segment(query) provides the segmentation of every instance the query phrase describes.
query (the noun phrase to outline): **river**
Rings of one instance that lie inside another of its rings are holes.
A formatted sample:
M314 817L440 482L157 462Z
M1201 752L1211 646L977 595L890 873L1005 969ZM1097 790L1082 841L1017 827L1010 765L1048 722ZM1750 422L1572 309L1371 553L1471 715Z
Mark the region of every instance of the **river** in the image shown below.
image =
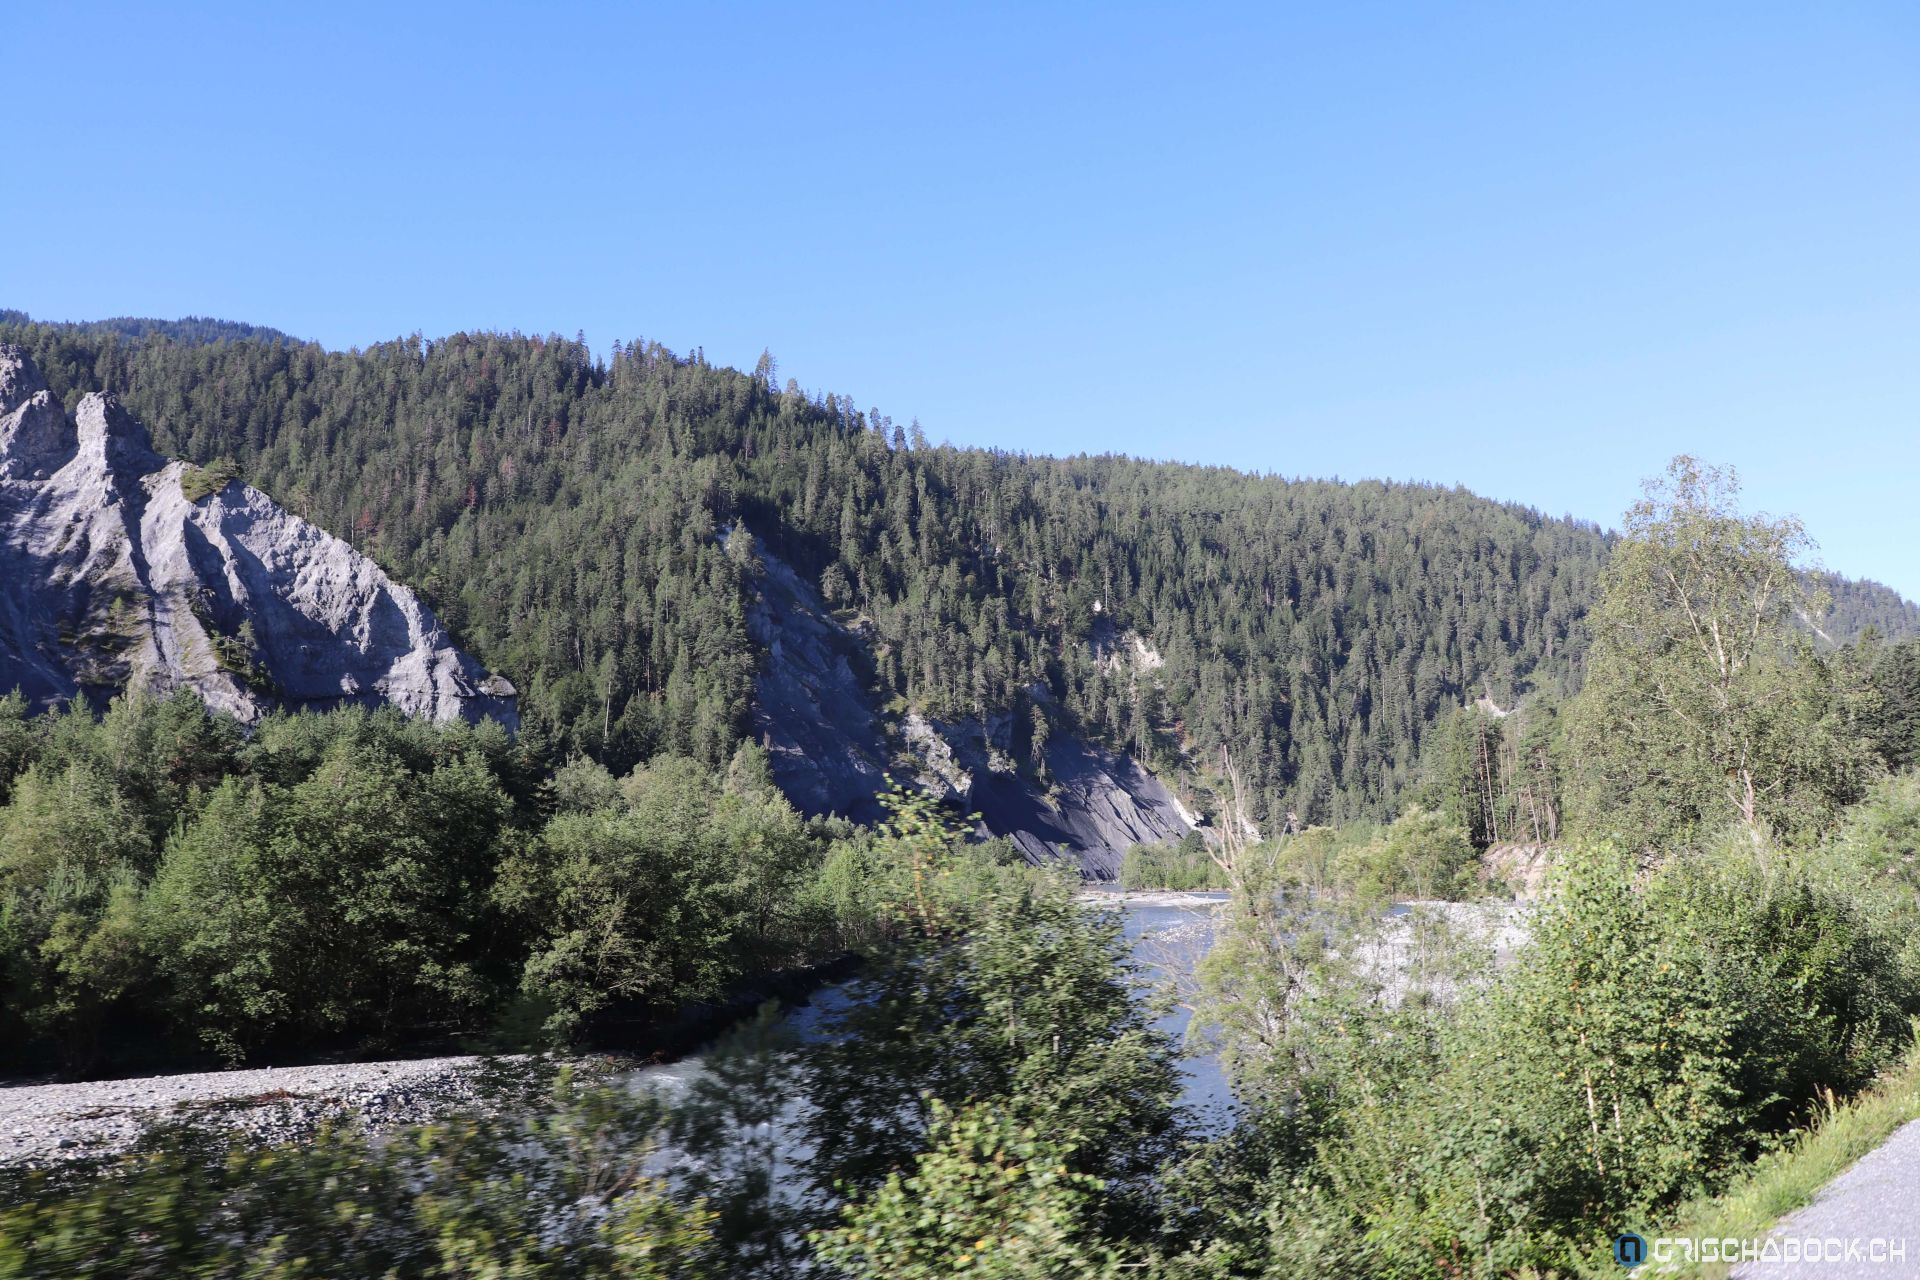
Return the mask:
M1215 913L1227 896L1220 893L1123 894L1116 891L1089 890L1082 896L1092 909L1119 910L1144 1000L1171 987L1176 1001L1155 1023L1179 1044L1190 1021L1190 1011L1178 1001L1189 992L1191 975L1211 944ZM1182 1103L1190 1109L1195 1125L1204 1132L1218 1133L1231 1123L1232 1097L1218 1061L1207 1054L1181 1058ZM857 980L823 986L807 1002L788 1009L781 1025L800 1044L820 1038L830 1017L850 1000ZM659 1089L670 1097L683 1092L706 1072L705 1053L696 1052L670 1063L640 1068L628 1078L633 1085Z

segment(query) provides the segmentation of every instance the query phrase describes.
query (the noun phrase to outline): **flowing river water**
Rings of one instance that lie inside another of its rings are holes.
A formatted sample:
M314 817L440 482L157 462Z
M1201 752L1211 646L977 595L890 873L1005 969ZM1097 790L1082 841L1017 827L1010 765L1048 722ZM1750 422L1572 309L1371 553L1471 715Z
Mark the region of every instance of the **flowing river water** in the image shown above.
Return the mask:
M1171 993L1174 1002L1161 1010L1156 1025L1180 1044L1191 1015L1182 1000L1191 992L1191 976L1212 942L1215 916L1227 895L1215 893L1126 894L1088 890L1089 909L1118 910L1144 1002ZM1217 1059L1203 1053L1181 1058L1182 1098L1197 1128L1208 1133L1222 1132L1231 1122L1232 1097ZM834 1014L855 997L858 979L822 987L807 1002L788 1009L781 1020L785 1032L801 1044L824 1036ZM698 1052L669 1063L638 1069L627 1078L633 1087L657 1089L669 1098L686 1094L707 1074L707 1054ZM774 1135L778 1163L789 1169L805 1160L806 1152L797 1130L798 1105L788 1108Z

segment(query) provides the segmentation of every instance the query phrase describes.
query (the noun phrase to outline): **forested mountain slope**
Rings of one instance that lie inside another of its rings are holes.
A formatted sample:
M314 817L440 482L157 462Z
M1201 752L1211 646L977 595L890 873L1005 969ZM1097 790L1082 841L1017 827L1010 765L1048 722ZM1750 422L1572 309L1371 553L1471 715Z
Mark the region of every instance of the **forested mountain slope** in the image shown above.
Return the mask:
M144 317L115 317L94 321L59 323L57 328L97 336L112 334L128 338L162 337L187 344L207 343L225 340L249 340L271 342L297 342L289 335L274 328L207 317L192 316L172 320ZM32 323L32 317L24 311L0 308L0 325L27 325Z
M719 763L752 727L753 687L768 650L749 633L763 545L812 584L868 646L861 678L886 714L997 726L1007 761L1046 788L1049 738L1066 731L1130 751L1178 786L1213 773L1225 748L1242 767L1254 816L1330 820L1386 812L1413 778L1422 732L1444 712L1486 692L1503 705L1530 689L1577 683L1587 607L1609 543L1599 528L1432 486L1300 481L1112 457L1044 458L935 445L848 399L777 387L768 362L752 376L636 342L599 363L580 341L493 334L402 340L348 353L277 340L174 341L163 329L135 339L107 329L0 324L0 340L23 343L69 406L85 391L111 388L150 424L163 447L200 462L230 456L253 485L345 538L422 591L466 646L520 687L523 726L557 750L590 752L619 769L664 749ZM1910 604L1858 583L1838 599L1888 632L1920 631ZM1845 612L1822 623L1835 636L1854 629Z

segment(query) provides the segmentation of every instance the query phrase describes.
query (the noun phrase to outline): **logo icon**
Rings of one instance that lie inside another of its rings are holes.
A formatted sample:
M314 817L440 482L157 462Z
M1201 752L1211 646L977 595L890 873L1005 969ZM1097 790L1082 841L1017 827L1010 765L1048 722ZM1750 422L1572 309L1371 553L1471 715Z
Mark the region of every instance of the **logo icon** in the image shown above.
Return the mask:
M1644 1238L1632 1232L1619 1234L1615 1239L1612 1250L1614 1259L1619 1265L1628 1268L1638 1267L1646 1260L1647 1244Z

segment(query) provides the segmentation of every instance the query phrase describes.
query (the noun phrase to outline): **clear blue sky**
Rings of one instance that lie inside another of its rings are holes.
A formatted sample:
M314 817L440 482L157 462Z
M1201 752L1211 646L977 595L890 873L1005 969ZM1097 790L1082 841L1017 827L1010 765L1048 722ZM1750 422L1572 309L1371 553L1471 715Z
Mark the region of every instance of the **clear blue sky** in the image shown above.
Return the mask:
M1876 4L1037 6L590 6L96 5L14 4L4 22L9 110L0 302L48 318L201 313L274 325L333 346L483 327L586 333L596 347L641 335L747 367L766 346L804 387L848 393L942 439L1048 452L1116 450L1301 475L1432 479L1610 524L1670 454L1684 449L1740 468L1754 506L1804 516L1828 566L1920 594L1920 5Z

